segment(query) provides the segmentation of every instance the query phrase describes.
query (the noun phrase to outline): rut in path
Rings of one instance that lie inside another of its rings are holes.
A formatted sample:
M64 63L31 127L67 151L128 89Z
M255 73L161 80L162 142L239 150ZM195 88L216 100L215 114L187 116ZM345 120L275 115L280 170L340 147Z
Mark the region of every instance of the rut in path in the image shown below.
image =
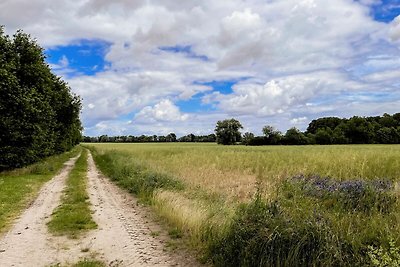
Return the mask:
M48 234L46 223L49 219L54 209L59 205L61 195L65 185L65 181L74 165L78 157L75 157L66 162L61 172L44 185L41 189L37 198L32 204L20 217L15 224L0 240L0 248L3 252L0 253L0 266L44 266L50 264L58 258L59 249L54 246L53 240L52 236Z
M0 240L0 250L6 250L0 254L0 266L47 266L59 263L64 264L76 263L80 259L94 257L104 262L109 266L191 266L198 265L195 260L165 252L162 240L156 237L152 237L150 227L156 227L145 218L143 210L137 204L136 199L114 185L106 178L99 174L93 161L91 154L89 152L88 161L88 191L93 211L92 217L98 225L98 229L90 231L80 239L72 240L65 237L55 237L48 233L46 224L49 220L52 212L60 203L61 193L65 186L65 180L76 159L71 159L61 173L48 182L41 190L38 198L22 215L11 230Z

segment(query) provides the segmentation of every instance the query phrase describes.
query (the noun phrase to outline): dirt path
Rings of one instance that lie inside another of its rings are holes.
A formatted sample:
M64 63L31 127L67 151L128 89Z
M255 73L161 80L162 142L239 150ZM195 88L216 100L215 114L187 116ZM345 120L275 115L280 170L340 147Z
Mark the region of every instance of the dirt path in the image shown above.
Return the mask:
M12 228L0 240L0 266L41 266L52 262L57 256L52 248L51 237L48 233L46 223L49 219L53 211L59 204L61 195L65 185L65 181L75 162L78 157L68 160L60 173L42 187L37 198L25 212L21 216Z
M54 178L43 187L38 198L29 209L25 211L15 225L0 241L0 266L46 266L58 264L69 264L78 262L82 258L95 258L103 261L109 266L194 266L199 265L195 260L183 254L172 254L165 251L163 238L153 237L151 233L157 232L161 229L147 218L148 212L138 205L136 199L117 187L99 173L93 161L91 154L89 154L88 183L88 190L94 213L92 215L99 228L90 232L80 239L72 240L65 237L55 237L48 233L46 223L55 207L59 206L61 193L65 185L66 178L76 159L71 159L61 173Z

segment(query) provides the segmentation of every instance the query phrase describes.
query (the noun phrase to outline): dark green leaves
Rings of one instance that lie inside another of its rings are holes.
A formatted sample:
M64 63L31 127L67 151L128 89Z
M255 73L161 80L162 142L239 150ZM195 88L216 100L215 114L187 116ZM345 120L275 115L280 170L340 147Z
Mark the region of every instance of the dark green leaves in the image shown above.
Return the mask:
M54 74L46 63L42 48L28 35L19 30L12 38L4 34L3 28L0 27L0 147L0 170L8 169L23 166L37 161L44 157L68 150L81 140L81 124L79 118L79 114L81 107L80 99L72 94L67 84Z

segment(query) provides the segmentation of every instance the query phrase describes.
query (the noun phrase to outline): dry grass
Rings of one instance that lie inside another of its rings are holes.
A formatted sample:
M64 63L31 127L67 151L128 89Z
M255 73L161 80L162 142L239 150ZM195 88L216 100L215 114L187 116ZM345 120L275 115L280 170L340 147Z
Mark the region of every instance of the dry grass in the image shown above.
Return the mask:
M398 179L400 175L400 146L394 145L310 146L270 147L219 146L212 144L95 144L94 146L100 150L115 150L127 152L142 164L156 171L167 173L181 180L191 188L199 187L210 192L219 194L232 201L242 202L247 201L253 196L256 190L257 181L263 185L268 195L277 182L300 173L307 174L318 174L322 176L330 176L340 180L360 178L367 179L381 178Z
M400 231L399 215L395 213L383 214L375 212L368 216L361 212L350 212L336 205L334 199L324 202L301 193L295 188L289 190L282 186L294 176L299 174L310 175L317 175L339 181L366 180L395 181L393 194L398 194L398 183L400 176L400 145L354 145L332 146L280 146L270 147L220 146L213 144L180 144L92 144L96 149L97 163L101 165L111 174L118 176L117 182L133 192L129 186L135 186L133 177L138 173L158 173L148 177L167 177L171 185L177 179L183 186L158 187L152 194L152 203L158 213L177 229L188 235L194 247L208 252L204 255L216 265L229 266L230 260L233 265L244 255L238 255L237 251L255 251L259 243L266 244L279 253L270 257L262 251L248 254L246 260L254 261L255 266L261 261L291 266L291 260L296 260L308 250L309 245L314 251L305 259L321 265L320 255L328 266L357 262L362 265L368 263L365 253L367 245L378 246L385 243L391 235L397 236ZM261 255L267 255L265 260L257 257ZM296 250L303 245L304 251ZM317 243L313 236L320 238ZM242 245L236 242L241 239ZM347 257L342 261L342 256Z

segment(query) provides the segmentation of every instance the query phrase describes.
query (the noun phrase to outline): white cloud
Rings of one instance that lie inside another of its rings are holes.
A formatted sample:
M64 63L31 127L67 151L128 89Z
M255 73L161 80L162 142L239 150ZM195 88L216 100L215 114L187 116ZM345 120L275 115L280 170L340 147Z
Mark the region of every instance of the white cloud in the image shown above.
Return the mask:
M340 77L340 75L333 73L318 72L311 75L295 75L283 77L276 80L271 80L264 84L257 83L251 80L242 82L233 87L233 93L228 95L224 95L217 93L207 95L203 98L205 103L215 102L220 109L226 112L240 115L249 114L261 117L281 114L288 111L291 107L308 102L316 96L314 95L333 94L337 93L339 83L344 81L344 77Z
M309 122L307 117L301 117L297 118L294 118L289 121L294 125L297 125L306 123L310 123Z
M350 99L364 93L383 91L393 96L393 101L397 101L399 56L397 47L400 36L400 15L390 25L374 21L370 14L369 7L378 4L377 0L348 1L302 0L271 1L259 0L242 1L238 0L225 1L119 0L115 1L97 0L55 1L37 0L0 1L0 16L10 34L20 27L38 38L39 43L48 47L71 44L83 39L103 40L112 44L104 58L111 64L109 68L92 76L86 76L71 69L68 58L64 58L52 68L67 79L73 90L83 97L83 120L86 128L93 133L109 131L114 127L121 132L130 131L157 132L158 128L170 131L174 128L193 131L207 129L224 116L237 116L259 127L267 118L288 127L294 118L314 117L326 114L341 113L342 108L352 107L356 111L366 110L371 103L359 98L360 106L353 105ZM213 104L216 109L212 114L189 114L206 122L195 123L179 110L176 101L189 99L200 93L204 93L203 102ZM233 87L233 93L210 92L212 88L198 84L215 80L242 80ZM192 55L162 51L160 47L179 45L191 47ZM120 119L127 116L134 117L138 126L134 128ZM144 122L154 122L155 127ZM25 14L20 16L22 6ZM383 105L381 113L387 112Z
M391 25L390 32L389 31L390 36L393 41L396 41L400 39L400 15L393 20L393 21Z
M184 121L189 118L189 114L182 114L177 106L172 103L169 99L164 99L159 102L152 107L150 106L146 106L135 115L135 121L145 123L151 123L167 121L166 122Z

